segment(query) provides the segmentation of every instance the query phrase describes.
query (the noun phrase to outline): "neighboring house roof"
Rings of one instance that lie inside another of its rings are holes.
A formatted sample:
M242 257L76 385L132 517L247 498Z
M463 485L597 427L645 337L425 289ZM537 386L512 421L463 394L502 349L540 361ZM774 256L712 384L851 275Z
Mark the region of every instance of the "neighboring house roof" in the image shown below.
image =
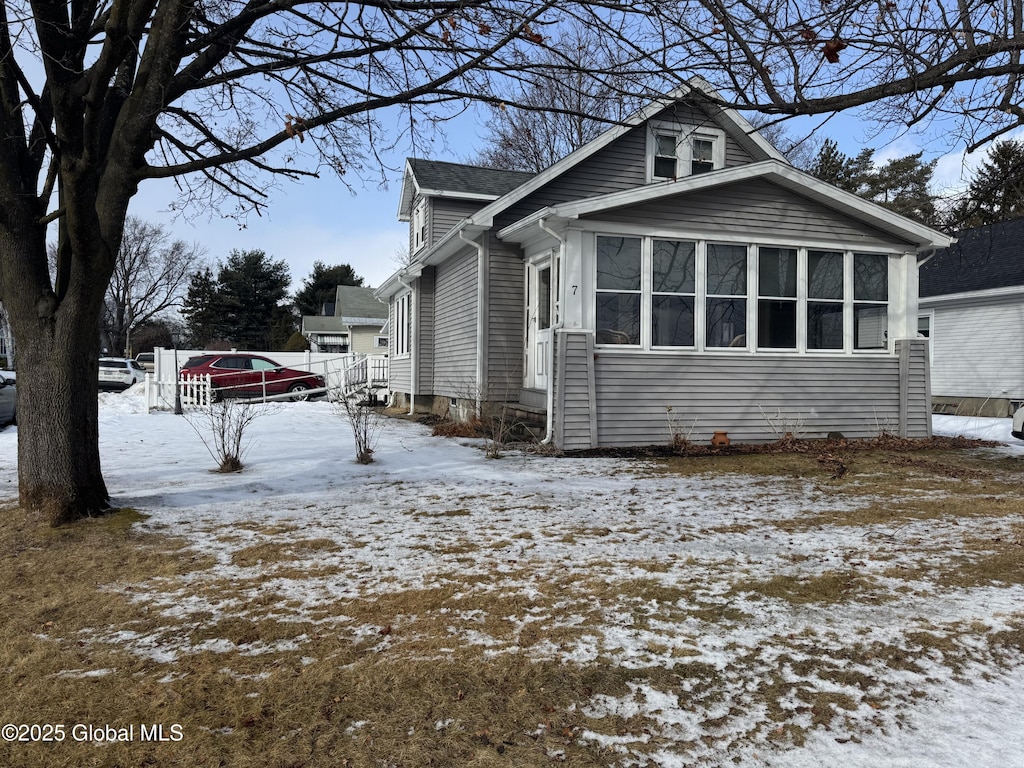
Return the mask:
M335 315L342 318L346 324L355 325L369 325L386 320L388 315L388 307L376 299L374 288L341 285L337 287L335 308Z
M936 253L934 257L922 265L919 275L920 297L928 297L1024 286L1024 217L1012 220L969 229L959 233L955 244Z
M413 200L417 194L438 197L457 197L487 201L494 201L527 181L535 175L529 172L488 168L443 161L409 158L406 162L406 171L404 177L398 218L403 221L408 220L411 214Z
M336 288L335 316L302 316L302 333L306 335L314 333L337 333L346 331L351 326L380 326L387 321L388 307L376 299L373 288L341 285Z
M345 331L346 327L341 318L332 316L321 316L303 316L302 321L302 334L307 335L314 333L337 333Z

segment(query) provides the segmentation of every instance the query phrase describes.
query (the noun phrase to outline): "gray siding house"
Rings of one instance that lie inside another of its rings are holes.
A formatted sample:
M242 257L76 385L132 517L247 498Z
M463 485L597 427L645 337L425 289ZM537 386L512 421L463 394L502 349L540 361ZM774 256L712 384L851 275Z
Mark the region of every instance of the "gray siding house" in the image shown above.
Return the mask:
M398 405L462 417L507 403L544 417L548 440L563 450L653 444L670 440L669 415L699 441L722 429L738 441L771 441L782 422L812 437L839 431L850 437L874 436L881 430L908 436L930 435L928 341L917 338L918 262L951 238L801 173L791 165L739 115L714 106L701 82L643 110L536 176L413 159L406 166L398 218L410 223L411 264L388 279L376 293L389 303L392 395Z
M388 317L388 307L376 299L373 288L341 285L336 288L335 302L325 305L323 315L302 316L301 333L308 339L312 352L379 354L387 354L388 337L383 329Z
M955 245L940 251L920 267L919 329L931 342L931 375L934 406L937 411L973 415L1008 416L1024 401L1024 218L961 231Z

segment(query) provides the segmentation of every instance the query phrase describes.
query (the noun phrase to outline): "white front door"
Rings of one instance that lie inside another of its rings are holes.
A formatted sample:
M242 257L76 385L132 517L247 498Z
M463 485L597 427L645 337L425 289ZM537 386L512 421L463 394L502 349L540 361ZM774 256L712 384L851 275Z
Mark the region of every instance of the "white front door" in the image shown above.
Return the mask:
M549 256L542 260L527 264L525 292L526 302L526 323L524 365L524 387L530 389L546 389L548 385L548 373L553 315L553 305L552 296L554 288L552 277L552 262Z

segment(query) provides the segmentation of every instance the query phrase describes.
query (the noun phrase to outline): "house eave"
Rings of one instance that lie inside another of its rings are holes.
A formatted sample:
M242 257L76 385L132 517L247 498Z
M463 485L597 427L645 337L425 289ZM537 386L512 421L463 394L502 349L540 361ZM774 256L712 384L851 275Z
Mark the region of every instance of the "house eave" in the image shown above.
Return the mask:
M1018 285L1005 287L919 297L919 305L922 309L936 307L962 306L998 303L1017 300L1024 298L1024 285Z
M489 224L485 226L475 223L470 217L462 220L442 237L437 243L421 252L412 264L394 273L375 291L374 295L380 298L393 296L403 288L401 278L415 279L419 277L425 267L439 264L452 256L467 245L460 236L460 232L470 239L475 239L490 228Z
M342 317L341 320L344 325L352 327L369 326L378 327L387 320L385 316L373 318L367 317Z

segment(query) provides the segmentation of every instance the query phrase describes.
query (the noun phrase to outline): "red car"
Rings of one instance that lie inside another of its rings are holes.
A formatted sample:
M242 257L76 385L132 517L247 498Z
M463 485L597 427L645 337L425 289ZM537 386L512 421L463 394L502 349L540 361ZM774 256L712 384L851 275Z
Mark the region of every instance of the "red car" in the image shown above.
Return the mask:
M283 367L268 358L253 354L229 352L205 354L189 358L179 372L184 376L210 375L212 386L217 397L260 396L294 393L296 399L307 400L309 390L325 388L325 378L305 371Z

